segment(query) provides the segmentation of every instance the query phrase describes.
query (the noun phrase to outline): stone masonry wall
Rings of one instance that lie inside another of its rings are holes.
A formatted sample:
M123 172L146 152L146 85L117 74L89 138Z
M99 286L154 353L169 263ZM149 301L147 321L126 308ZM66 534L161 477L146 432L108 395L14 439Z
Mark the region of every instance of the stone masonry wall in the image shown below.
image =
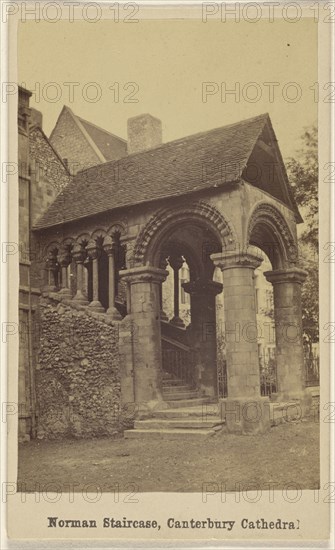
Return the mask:
M38 430L37 437L50 439L67 437L86 438L117 435L122 429L120 414L120 391L118 337L118 326L105 319L105 321L99 319L99 314L89 314L81 308L75 310L72 306L43 297L40 306L40 344L39 357L36 375L36 391L38 403Z
M50 137L50 142L62 159L66 158L67 160L69 169L71 174L74 174L83 169L100 164L102 161L101 159L86 140L84 135L78 127L73 116L68 109L63 109L63 110Z
M47 209L54 200L58 194L71 180L71 176L51 146L40 127L34 127L30 129L29 139L31 180L30 187L30 196L28 195L26 206L28 211L30 225L34 225L36 221ZM32 285L38 289L46 283L43 279L44 257L44 252L41 248L38 238L34 232L28 232L29 238L29 252L27 249L31 263L31 268L30 273ZM22 219L20 214L20 229ZM22 234L26 228L22 227Z

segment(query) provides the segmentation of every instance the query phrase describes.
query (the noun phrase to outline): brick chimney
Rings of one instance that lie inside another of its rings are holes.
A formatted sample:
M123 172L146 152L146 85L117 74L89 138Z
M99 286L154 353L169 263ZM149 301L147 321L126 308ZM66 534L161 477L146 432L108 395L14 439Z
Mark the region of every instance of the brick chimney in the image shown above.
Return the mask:
M162 124L160 120L149 114L142 114L128 119L127 124L127 131L128 135L127 146L127 150L128 154L136 153L151 149L162 144Z
M43 118L42 113L34 108L31 108L31 113L30 124L34 126L37 126L42 129Z

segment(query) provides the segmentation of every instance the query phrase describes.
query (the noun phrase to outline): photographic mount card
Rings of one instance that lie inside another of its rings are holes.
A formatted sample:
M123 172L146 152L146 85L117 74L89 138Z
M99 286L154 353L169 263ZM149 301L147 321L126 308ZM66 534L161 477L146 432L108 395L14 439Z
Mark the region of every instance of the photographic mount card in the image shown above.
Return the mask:
M7 476L2 485L10 544L28 539L42 545L51 540L65 546L71 540L100 545L237 544L297 544L310 541L330 543L330 511L334 501L334 484L330 464L330 440L334 419L330 364L333 327L329 296L334 255L330 210L334 172L328 144L332 139L330 124L333 87L330 76L331 4L276 3L170 3L4 3L1 22L9 31L8 79L2 82L3 100L9 112L9 152L3 163L3 183L8 193L8 237L2 245L2 265L8 273L8 313L2 324L3 343L8 347L8 392L2 408L7 434Z

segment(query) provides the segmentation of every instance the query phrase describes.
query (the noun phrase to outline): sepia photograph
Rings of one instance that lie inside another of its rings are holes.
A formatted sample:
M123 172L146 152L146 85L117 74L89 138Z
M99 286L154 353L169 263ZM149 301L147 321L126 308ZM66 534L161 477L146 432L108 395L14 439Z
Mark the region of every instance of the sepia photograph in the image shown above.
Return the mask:
M3 250L17 268L18 330L8 324L5 333L17 350L16 380L17 404L7 403L5 414L16 426L17 467L15 495L41 495L48 507L42 519L44 537L93 537L101 527L103 537L150 536L161 530L176 538L205 536L223 539L237 528L247 537L297 538L304 524L297 512L268 514L254 504L251 515L234 516L222 507L228 494L247 503L258 502L245 495L280 492L284 507L306 492L321 501L321 425L333 411L320 406L320 389L330 384L327 354L322 362L319 309L320 249L325 270L332 248L319 239L319 217L327 224L329 201L320 210L319 187L320 121L318 104L330 102L332 89L320 84L318 21L314 11L307 14L298 2L264 11L263 3L233 4L206 2L180 16L163 15L163 8L144 9L140 3L79 3L75 9L67 4L37 2L32 13L21 6L16 28L17 78L2 88L7 99L15 100L17 157L17 243L11 237ZM169 506L164 527L152 506L147 514L139 496L145 494L199 496L201 502L221 503L221 511L194 513ZM84 496L85 502L96 503L105 493L113 496L113 505L82 515L57 508L49 494ZM119 500L138 507L124 511L116 507ZM9 166L6 175L11 178L15 171Z

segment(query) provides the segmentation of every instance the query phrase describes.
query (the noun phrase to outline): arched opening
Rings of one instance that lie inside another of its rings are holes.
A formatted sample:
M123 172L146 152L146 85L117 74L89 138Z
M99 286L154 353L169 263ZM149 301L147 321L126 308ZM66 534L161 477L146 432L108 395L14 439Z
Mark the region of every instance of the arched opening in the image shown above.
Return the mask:
M285 219L279 211L272 205L265 203L261 203L254 208L249 220L247 238L247 246L257 246L269 258L273 270L283 269L288 266L296 264L298 259L297 254L297 243Z
M60 266L58 261L59 249L59 244L52 243L52 244L48 246L45 256L46 263L45 264L46 268L44 273L44 284L50 289L58 291L60 287L61 281L61 273Z
M127 253L127 269L121 275L127 286L129 323L136 328L136 334L131 332L129 342L122 342L122 352L127 362L124 377L123 390L127 400L133 399L144 408L150 406L142 404L159 402L163 399L173 407L177 400L201 399L199 404L217 398L216 333L216 317L215 298L223 286L213 280L214 266L211 256L233 247L236 240L230 226L216 209L208 204L201 201L183 204L175 208L158 211L148 222L138 236L134 246ZM189 319L185 320L183 309L189 302ZM162 310L166 303L166 294L169 294L168 314ZM170 293L166 290L170 284Z
M185 291L184 284L190 282L190 269L186 259L181 255L182 264L178 272L178 292L179 316L185 328L187 328L191 322L190 299L190 295ZM161 265L165 262L166 266L165 269L170 273L162 284L161 312L163 321L171 321L175 314L174 305L175 307L174 298L174 271L169 261L169 255L163 261Z
M106 252L101 248L99 252L98 265L98 276L99 300L104 309L108 309L109 302L108 289L109 274L108 257Z
M121 232L116 230L113 234L113 238L115 245L115 275L114 279L115 285L115 306L123 318L126 314L127 310L126 305L126 294L127 294L125 282L120 278L119 271L126 269L126 246L122 243L121 238Z
M255 300L257 327L257 337L258 353L260 373L260 390L261 396L270 396L277 392L277 372L274 309L273 286L266 278L264 274L272 269L272 265L269 258L264 251L260 250L263 260L260 266L255 269L254 276Z
M248 235L248 244L258 247L262 252L263 262L255 271L254 279L258 332L258 339L261 385L261 395L268 395L278 399L288 399L291 395L300 396L304 386L304 361L302 339L301 286L307 273L297 267L297 245L286 222L279 212L273 207L261 205L254 212L250 219Z
M255 247L259 252L263 262L255 269L254 276L255 303L257 327L257 339L260 382L260 395L270 397L278 392L277 373L276 336L275 323L274 298L273 287L264 274L274 270L283 269L287 262L287 254L283 237L276 226L276 221L271 219L266 219L261 211L258 219L253 220L249 235L249 244Z
M213 281L213 276L215 267L209 255L222 251L222 246L216 232L200 219L187 219L176 222L163 228L152 247L151 261L158 267L165 269L169 273L160 289L162 366L163 372L163 394L166 399L172 395L176 398L178 385L186 390L186 386L200 396L217 397L218 386L217 367L217 347L216 329L217 323L215 301L216 295L222 291L222 285Z
M92 302L93 298L93 279L92 264L92 260L87 256L84 262L84 273L85 287L87 290L87 299L89 303Z

